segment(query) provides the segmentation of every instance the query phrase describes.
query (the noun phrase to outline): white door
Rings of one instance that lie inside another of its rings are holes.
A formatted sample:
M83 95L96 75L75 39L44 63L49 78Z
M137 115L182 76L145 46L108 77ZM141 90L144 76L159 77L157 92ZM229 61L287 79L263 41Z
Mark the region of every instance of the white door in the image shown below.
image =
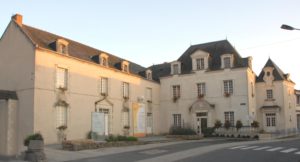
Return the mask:
M105 114L104 117L105 133L104 131L105 136L108 136L109 134L109 118L108 114Z
M146 122L147 127L146 128L147 134L152 134L153 119L152 114L153 113L147 113L147 124Z
M276 131L276 123L277 125L276 117L276 113L265 113L265 130L268 132L272 132Z

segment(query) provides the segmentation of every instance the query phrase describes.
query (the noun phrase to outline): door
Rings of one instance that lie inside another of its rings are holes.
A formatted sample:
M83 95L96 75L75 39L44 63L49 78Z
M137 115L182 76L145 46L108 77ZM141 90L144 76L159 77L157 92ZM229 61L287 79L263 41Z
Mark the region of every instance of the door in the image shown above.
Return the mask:
M201 118L201 132L203 135L203 131L207 128L207 118Z
M203 131L206 127L207 129L207 112L199 112L197 113L196 114L196 133L199 134L203 133Z
M100 107L99 112L104 114L104 120L103 118L104 122L103 120L104 124L104 135L107 136L109 135L109 122L110 124L109 115L109 109L101 109Z
M153 123L152 125L153 122L152 113L147 113L147 124L146 122L147 128L146 127L147 134L152 134L152 127Z

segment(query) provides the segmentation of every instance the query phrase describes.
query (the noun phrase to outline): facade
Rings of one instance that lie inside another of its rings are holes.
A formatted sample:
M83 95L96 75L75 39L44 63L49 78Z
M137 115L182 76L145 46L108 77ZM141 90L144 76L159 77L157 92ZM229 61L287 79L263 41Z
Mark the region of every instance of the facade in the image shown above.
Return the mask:
M0 40L0 71L2 79L0 81L0 155L13 155L22 151L23 139L28 135L39 131L44 136L46 144L57 143L65 139L83 139L94 127L93 123L95 114L101 125L100 135L103 137L112 134L141 136L168 133L172 126L193 128L199 135L206 127L213 127L216 120L223 122L229 121L233 127L237 120L241 120L244 125L248 126L255 120L260 123L260 129L270 132L287 129L295 129L300 127L300 92L294 90L294 83L290 80L289 75L282 72L270 58L258 77L252 70L252 57L242 58L230 43L225 40L190 46L178 59L172 62L155 65L147 68L105 52L57 35L23 24L21 15L16 14L11 20Z

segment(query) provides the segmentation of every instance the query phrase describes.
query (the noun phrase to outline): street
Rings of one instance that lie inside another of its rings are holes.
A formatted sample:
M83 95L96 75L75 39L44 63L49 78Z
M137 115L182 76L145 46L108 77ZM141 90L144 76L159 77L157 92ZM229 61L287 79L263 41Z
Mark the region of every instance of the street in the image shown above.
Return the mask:
M77 160L78 162L85 161L94 162L98 161L105 162L109 162L120 161L124 162L139 161L143 162L172 161L189 161L194 162L198 161L205 162L216 162L220 161L225 162L241 162L239 161L248 162L263 162L267 161L278 162L298 162L300 158L300 142L298 139L275 141L270 142L266 141L244 141L238 142L230 141L226 139L210 139L208 140L192 141L164 146L160 146L148 149L144 149L120 153L100 156L96 157Z

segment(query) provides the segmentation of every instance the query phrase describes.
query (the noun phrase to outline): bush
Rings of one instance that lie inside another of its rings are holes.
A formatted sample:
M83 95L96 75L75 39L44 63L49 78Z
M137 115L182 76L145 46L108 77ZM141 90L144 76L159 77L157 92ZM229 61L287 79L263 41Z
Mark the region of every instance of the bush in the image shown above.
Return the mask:
M232 133L231 138L234 138L234 135Z
M123 141L137 141L139 140L135 137L131 136L126 137L128 136L124 136L118 135L119 136L109 135L108 138L104 139L108 142L112 142Z
M206 137L212 137L215 130L214 128L210 127L206 128L205 127L202 131L202 132L205 138Z
M30 135L25 138L24 141L24 146L28 146L31 139L32 140L42 140L43 141L44 140L42 135L40 133L36 133L31 135Z
M231 125L230 121L226 120L224 124L224 127L228 130L231 126Z
M223 125L222 124L220 120L216 120L214 124L214 128L218 129L219 128Z
M238 130L243 127L243 125L241 121L239 120L237 120L236 125L236 129Z
M259 139L259 137L260 136L256 135L252 138L257 139Z
M259 126L259 122L255 121L254 120L251 124L251 127L258 128Z
M197 134L193 129L189 128L185 128L172 126L170 129L170 130L169 134L172 135L195 135Z

